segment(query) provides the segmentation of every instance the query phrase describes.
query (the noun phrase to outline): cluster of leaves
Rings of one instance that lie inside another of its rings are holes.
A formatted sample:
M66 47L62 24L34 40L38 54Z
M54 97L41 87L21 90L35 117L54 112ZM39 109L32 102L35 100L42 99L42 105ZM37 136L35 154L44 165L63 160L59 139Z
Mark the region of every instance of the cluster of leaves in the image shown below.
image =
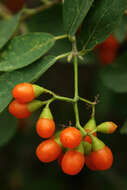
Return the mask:
M25 14L29 16L29 11L27 12L22 11L17 14L6 19L1 19L0 22L0 72L0 110L1 114L0 117L4 124L4 128L0 126L0 147L9 140L16 130L16 122L14 118L10 117L6 108L12 99L12 95L11 91L16 84L24 82L34 82L48 69L57 61L57 55L71 51L71 44L68 39L56 40L55 36L57 35L67 34L69 38L75 35L80 25L82 24L82 29L81 34L77 41L80 50L88 52L94 48L98 44L102 42L114 31L116 31L116 35L122 40L125 33L125 25L127 24L124 20L123 15L126 8L126 0L114 0L109 4L109 0L97 1L99 0L64 0L64 3L58 1L55 5L33 16L27 20L23 20ZM113 90L119 92L126 92L126 64L121 64L121 59L125 60L126 54L121 57L117 64L109 66L102 70L100 75L103 82ZM122 32L116 30L117 26L124 22L124 27ZM27 27L28 31L25 30L25 33L20 31L23 24ZM9 129L8 123L6 123L5 117L9 117L9 122L11 126L11 132ZM37 25L38 31L35 29ZM118 35L122 33L123 36Z

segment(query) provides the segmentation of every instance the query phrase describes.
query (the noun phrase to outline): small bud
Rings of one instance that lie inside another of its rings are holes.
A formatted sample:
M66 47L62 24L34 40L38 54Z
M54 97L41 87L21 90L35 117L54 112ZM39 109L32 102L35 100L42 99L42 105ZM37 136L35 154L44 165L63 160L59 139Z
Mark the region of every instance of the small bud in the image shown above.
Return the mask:
M44 91L44 88L34 84L33 86L34 92L35 97L37 97L41 95Z
M53 117L49 107L45 107L42 111L41 116L40 114L40 118L44 118L53 120Z
M103 122L103 123L97 126L97 131L102 133L111 134L115 132L118 126L114 123L112 122Z
M40 108L43 104L41 101L37 100L33 100L33 101L27 104L28 110L31 112L33 112Z
M84 129L89 129L91 131L95 129L96 127L96 122L93 116L89 121L85 124Z
M92 135L90 135L90 136L92 140L92 151L97 151L102 149L106 146L105 145L101 140L96 137Z

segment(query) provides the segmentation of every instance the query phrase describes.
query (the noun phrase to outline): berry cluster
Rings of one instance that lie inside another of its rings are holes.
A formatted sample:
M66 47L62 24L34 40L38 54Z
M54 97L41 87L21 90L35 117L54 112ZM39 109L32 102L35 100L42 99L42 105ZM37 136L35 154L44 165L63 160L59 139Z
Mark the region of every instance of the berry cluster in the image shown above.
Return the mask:
M51 112L49 107L49 103L53 100L49 101L42 102L38 100L33 100L46 90L41 87L27 83L23 83L15 86L13 90L13 97L15 98L9 106L9 110L11 114L18 118L24 118L29 117L32 112L39 108L43 105L46 104L42 111L41 115L36 124L36 131L38 135L46 140L42 141L38 146L36 150L36 154L38 158L41 162L48 163L57 160L61 167L64 173L71 175L76 175L81 171L85 164L90 169L94 171L103 170L107 170L112 166L113 160L113 156L111 151L109 147L104 144L101 140L97 138L97 132L105 133L106 134L110 134L114 132L117 128L116 124L112 122L104 122L97 126L96 125L95 118L92 116L90 120L86 123L84 127L79 127L79 129L75 127L69 126L55 133L55 123Z

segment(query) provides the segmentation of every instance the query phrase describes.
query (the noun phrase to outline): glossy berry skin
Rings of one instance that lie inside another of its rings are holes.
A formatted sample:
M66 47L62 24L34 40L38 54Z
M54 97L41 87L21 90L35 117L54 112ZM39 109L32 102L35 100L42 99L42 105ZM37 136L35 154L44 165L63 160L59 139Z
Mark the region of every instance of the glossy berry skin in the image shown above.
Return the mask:
M62 144L65 148L73 148L77 147L80 143L82 139L82 136L79 130L73 127L69 127L65 129L61 132L60 136L60 140Z
M85 162L85 158L83 154L77 151L71 150L67 152L66 152L64 156L63 157L61 164L63 172L66 174L71 175L75 175L79 173L82 169L84 166Z
M86 142L90 142L88 143L92 144L92 142L91 138L87 135L86 137L85 135L84 141ZM87 132L91 132L91 130L87 129L84 130ZM97 136L96 132L92 134L95 136Z
M56 143L54 139L49 139L44 141L40 144L39 144L36 150L36 154L38 158L41 162L48 163L53 161L57 159L61 153L62 151L62 150L59 144L57 142Z
M17 85L16 85L13 89L12 93L14 98L21 103L25 103L30 102L35 98L34 94L34 90L32 84L28 83L22 83Z
M19 119L28 118L31 114L31 113L28 109L28 108L27 104L22 104L17 101L18 100L14 100L10 103L9 108L9 112L14 116Z
M109 147L105 146L103 149L96 151L90 152L92 153L88 156L94 168L95 166L96 170L107 170L112 166L113 160L113 156L111 151Z
M51 119L44 118L40 118L37 122L36 126L36 130L38 135L43 138L47 138L51 137L54 133L55 129L55 122Z

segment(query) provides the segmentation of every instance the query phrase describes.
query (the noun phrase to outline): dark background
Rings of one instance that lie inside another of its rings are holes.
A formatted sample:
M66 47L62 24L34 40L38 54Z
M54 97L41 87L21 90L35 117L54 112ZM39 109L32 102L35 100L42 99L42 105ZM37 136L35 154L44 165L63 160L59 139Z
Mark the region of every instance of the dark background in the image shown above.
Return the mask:
M28 119L20 123L16 134L12 140L1 149L0 154L0 190L29 190L51 189L58 190L71 189L90 190L94 189L105 190L127 190L127 152L126 147L127 143L127 139L126 135L121 135L120 130L127 116L127 94L116 94L103 85L99 77L99 70L103 67L96 58L87 65L79 64L79 90L80 96L84 97L90 100L94 100L94 97L99 94L99 102L96 107L96 122L98 124L104 121L114 121L119 127L116 133L112 135L99 135L100 138L112 149L114 157L114 164L110 170L102 172L95 172L91 171L85 167L84 168L81 173L76 176L69 176L64 174L56 161L49 164L42 164L36 157L35 152L37 145L43 140L35 133L35 125L36 121L39 116L40 111L34 114ZM56 92L57 94L70 97L73 97L73 65L70 63L64 63L58 62L47 71L36 83ZM68 103L54 102L51 107L57 129L60 129L64 125L68 125L70 120L74 126L74 115L72 106ZM89 107L84 103L80 103L79 105L81 124L84 125L90 117L91 111ZM126 42L120 47L118 57L121 52L126 51ZM30 31L40 31L40 28L30 27ZM29 5L34 6L39 3L32 0L32 4L29 0ZM30 21L27 22L30 26Z

